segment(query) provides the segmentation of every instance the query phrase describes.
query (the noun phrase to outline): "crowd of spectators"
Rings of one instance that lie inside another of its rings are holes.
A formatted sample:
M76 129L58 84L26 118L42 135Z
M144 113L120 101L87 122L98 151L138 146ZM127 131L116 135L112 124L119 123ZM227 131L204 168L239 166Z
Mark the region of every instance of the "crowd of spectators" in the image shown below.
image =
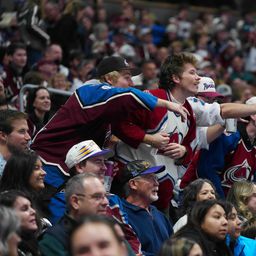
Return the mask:
M191 13L189 5L180 5L166 21L158 20L157 14L145 7L137 6L136 1L124 0L116 3L117 10L106 9L106 1L60 0L14 1L12 10L2 11L0 26L0 255L19 256L37 255L150 256L156 255L221 256L256 256L256 162L255 158L256 146L256 28L255 13L249 11L240 13L227 6L202 12ZM229 118L240 118L237 128L230 134L226 125Z
M191 14L188 5L177 6L177 12L164 22L159 21L155 13L144 8L138 8L133 1L121 1L118 10L110 15L102 1L86 1L80 1L43 1L39 4L35 1L17 2L12 13L16 12L16 16L3 12L0 25L1 38L0 42L1 50L2 75L6 90L6 96L9 100L16 96L24 83L39 83L38 78L42 79L41 83L50 87L73 91L85 82L95 76L95 67L104 56L117 55L123 56L130 64L141 68L142 74L138 77L134 77L134 85L149 88L157 87L159 68L163 59L170 54L185 51L193 52L198 58L200 71L205 75L213 78L217 85L226 84L233 88L233 100L246 100L243 95L245 90L254 90L256 65L255 58L256 54L255 45L256 38L254 12L248 12L241 14L226 6L221 7L218 11L199 12ZM12 45L18 43L24 44L18 46Z

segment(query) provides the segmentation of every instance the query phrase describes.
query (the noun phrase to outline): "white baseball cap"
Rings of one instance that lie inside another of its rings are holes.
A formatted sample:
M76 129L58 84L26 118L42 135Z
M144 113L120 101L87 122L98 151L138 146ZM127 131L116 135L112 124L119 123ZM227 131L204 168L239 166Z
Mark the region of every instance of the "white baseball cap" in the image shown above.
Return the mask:
M245 102L245 104L256 104L256 97L254 96L252 97Z
M112 157L115 153L113 151L109 149L105 149L101 150L99 146L92 140L86 140L72 146L67 153L65 162L68 168L70 169L76 165L77 164L86 159L97 156L103 156L106 158Z
M214 98L219 97L223 98L223 95L219 94L221 93L216 92L214 80L209 77L201 77L198 87L198 89L197 93L200 95L207 97Z

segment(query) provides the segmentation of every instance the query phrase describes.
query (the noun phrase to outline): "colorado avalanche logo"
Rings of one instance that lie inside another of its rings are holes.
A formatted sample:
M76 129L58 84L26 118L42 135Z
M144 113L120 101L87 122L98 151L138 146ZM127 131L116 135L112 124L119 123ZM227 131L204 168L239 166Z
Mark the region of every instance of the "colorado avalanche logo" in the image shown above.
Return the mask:
M231 187L231 185L235 182L243 180L248 180L249 178L252 180L253 176L252 174L250 178L251 171L251 168L248 163L247 160L244 160L241 164L233 166L226 170L226 171L224 174L223 180L222 182L222 186L227 187Z

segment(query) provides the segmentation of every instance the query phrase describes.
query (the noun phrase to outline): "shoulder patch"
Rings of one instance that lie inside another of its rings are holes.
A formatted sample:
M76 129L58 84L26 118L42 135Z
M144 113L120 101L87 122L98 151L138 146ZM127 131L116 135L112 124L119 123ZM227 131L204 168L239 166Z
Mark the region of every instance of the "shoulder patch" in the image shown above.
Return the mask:
M101 88L105 90L111 89L111 86L105 85L104 84Z
M199 103L197 102L202 103L200 104L204 106L205 104L206 103L202 100L195 97L193 97L192 100L194 103Z
M152 94L149 90L145 90L142 92L152 95Z

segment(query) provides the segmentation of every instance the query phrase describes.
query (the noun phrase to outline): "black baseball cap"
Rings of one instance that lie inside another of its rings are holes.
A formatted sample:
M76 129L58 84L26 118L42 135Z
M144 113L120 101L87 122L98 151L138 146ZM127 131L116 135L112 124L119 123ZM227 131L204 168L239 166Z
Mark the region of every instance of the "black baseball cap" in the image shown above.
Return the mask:
M165 166L164 165L156 166L152 166L150 162L143 160L136 160L128 163L121 172L121 175L120 180L122 184L124 184L130 180L138 176L140 176L153 173L159 173L165 170Z
M97 73L98 77L105 75L113 71L119 71L126 70L130 70L130 71L133 77L134 76L140 74L140 70L136 68L130 67L128 63L124 58L117 56L110 56L112 57L107 57L102 60L97 67Z

